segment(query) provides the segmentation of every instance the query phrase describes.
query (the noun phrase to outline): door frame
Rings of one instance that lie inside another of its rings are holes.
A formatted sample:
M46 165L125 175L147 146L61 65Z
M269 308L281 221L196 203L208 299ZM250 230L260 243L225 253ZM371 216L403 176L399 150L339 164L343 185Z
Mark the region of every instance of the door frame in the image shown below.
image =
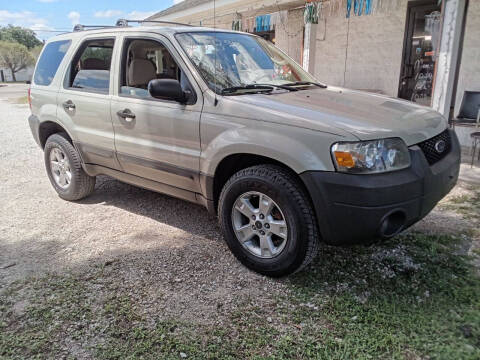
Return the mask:
M408 2L407 6L405 24L404 34L403 47L401 61L401 66L399 78L398 85L397 97L400 98L401 93L402 89L402 79L404 78L405 70L405 58L407 54L407 49L410 37L409 34L409 30L412 26L411 11L412 8L422 6L435 5L435 3L438 3L437 0L412 0ZM432 99L433 97L433 87L432 89Z

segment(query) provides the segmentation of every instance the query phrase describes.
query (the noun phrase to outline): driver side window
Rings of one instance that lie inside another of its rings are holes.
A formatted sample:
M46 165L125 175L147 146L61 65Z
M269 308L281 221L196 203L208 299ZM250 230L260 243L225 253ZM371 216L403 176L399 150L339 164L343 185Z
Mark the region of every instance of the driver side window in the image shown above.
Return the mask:
M165 46L159 42L147 39L126 39L123 50L120 90L120 95L153 99L148 92L148 83L154 79L175 79L183 83L183 79L181 71L173 57Z

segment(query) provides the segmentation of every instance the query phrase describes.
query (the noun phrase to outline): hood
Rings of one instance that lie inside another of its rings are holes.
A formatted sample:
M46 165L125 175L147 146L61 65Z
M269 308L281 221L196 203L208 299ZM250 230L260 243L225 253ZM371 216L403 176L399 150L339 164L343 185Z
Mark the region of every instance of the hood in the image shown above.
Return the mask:
M447 123L443 116L430 108L414 104L406 101L360 91L351 90L335 87L329 87L325 89L317 88L292 92L275 93L263 95L257 94L227 97L240 105L240 113L256 114L256 118L266 121L279 122L294 126L299 126L319 131L328 131L342 135L346 132L362 140L368 140L393 137L400 137L410 146L430 138L445 130Z

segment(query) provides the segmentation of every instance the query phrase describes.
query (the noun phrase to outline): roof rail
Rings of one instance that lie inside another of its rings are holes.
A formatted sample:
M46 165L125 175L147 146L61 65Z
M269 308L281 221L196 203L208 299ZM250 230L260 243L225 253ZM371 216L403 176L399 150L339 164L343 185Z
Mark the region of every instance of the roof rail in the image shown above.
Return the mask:
M76 24L73 29L73 32L83 31L89 29L95 29L108 28L112 28L117 26L107 25L90 25Z
M176 25L192 27L194 25L182 23L166 21L154 20L134 20L120 19L116 21L116 26L125 27L129 25L129 23L140 23L138 24L147 23L155 23L172 25Z
M138 24L147 23L156 23L163 24L176 25L192 27L193 25L175 22L166 21L148 20L136 20L118 19L115 25L90 25L76 24L73 29L74 32L84 31L90 29L114 28L117 27L128 27L130 23L140 23Z

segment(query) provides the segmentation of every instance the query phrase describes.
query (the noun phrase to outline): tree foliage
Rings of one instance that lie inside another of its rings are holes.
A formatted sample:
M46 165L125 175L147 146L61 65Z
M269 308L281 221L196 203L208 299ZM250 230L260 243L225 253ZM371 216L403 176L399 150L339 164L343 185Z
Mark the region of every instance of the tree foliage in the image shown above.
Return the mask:
M13 81L16 81L15 73L28 67L28 66L33 64L34 59L27 47L21 44L13 42L5 41L0 41L0 67L4 67L9 68L12 74Z
M9 25L8 26L0 27L0 41L4 41L20 43L29 49L31 49L37 46L42 45L42 42L36 38L35 32L29 29L17 26Z
M38 45L31 49L30 52L35 61L38 60L40 54L43 48L43 45Z

